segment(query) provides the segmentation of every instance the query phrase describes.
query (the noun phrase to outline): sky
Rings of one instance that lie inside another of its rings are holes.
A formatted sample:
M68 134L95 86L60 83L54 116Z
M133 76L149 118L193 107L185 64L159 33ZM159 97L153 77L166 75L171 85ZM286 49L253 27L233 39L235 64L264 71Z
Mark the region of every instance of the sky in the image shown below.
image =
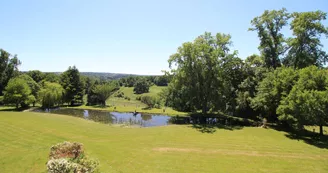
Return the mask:
M328 0L322 0L210 0L119 0L115 1L107 0L11 0L0 0L1 7L0 14L1 19L0 30L0 47L12 54L17 54L22 63L19 69L23 71L34 70L40 70L46 72L61 72L67 70L68 66L75 65L81 72L106 72L151 75L158 75L163 70L168 70L168 59L170 55L175 53L177 49L183 42L192 41L198 36L207 31L214 34L219 32L232 35L233 45L232 50L238 50L240 58L244 59L248 56L258 52L259 41L256 33L247 30L251 27L250 22L254 17L261 15L266 10L280 9L284 6L290 12L312 11L317 10L328 12ZM325 37L322 41L327 51L328 42ZM291 34L286 27L286 35ZM323 22L328 27L328 21Z

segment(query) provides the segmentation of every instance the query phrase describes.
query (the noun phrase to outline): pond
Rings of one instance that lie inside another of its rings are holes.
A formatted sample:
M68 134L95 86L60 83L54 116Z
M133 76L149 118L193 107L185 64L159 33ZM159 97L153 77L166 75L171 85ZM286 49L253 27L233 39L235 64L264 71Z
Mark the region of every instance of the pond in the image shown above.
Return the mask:
M164 115L145 114L141 113L133 114L135 113L127 113L111 112L95 110L72 109L70 108L57 108L55 109L50 109L44 110L40 109L34 110L37 112L41 112L59 114L66 115L83 118L97 122L100 122L106 124L122 124L132 126L148 127L157 126L163 126L168 125L171 118L170 116Z

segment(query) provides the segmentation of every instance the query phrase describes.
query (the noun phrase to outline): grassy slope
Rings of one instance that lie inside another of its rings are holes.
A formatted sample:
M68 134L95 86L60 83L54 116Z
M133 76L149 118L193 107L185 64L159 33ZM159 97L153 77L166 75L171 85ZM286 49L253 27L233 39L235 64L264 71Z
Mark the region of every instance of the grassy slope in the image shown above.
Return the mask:
M188 126L171 126L148 128L126 128L114 127L68 116L46 114L26 112L0 112L0 172L44 172L50 146L63 141L75 141L83 143L90 156L99 159L101 172L135 172L150 173L161 172L165 173L170 172L269 172L328 172L328 150L318 148L300 141L287 138L284 133L270 129L254 128L245 128L238 130L230 130L218 129L212 134L202 133Z
M183 115L187 113L185 113L176 111L171 108L166 108L164 114L163 109L155 109L157 108L149 109L142 109L147 107L147 106L135 98L139 95L133 93L133 87L121 87L119 91L123 92L125 96L129 97L131 99L130 101L122 98L118 98L113 96L113 95L107 99L107 104L113 105L117 108L114 111L114 107L110 107L103 109L99 107L95 106L86 106L76 107L74 108L92 109L96 109L112 111L123 112L135 112L133 111L148 113L160 114L177 115ZM152 86L151 85L149 93L145 93L140 95L145 95L156 96L166 87Z

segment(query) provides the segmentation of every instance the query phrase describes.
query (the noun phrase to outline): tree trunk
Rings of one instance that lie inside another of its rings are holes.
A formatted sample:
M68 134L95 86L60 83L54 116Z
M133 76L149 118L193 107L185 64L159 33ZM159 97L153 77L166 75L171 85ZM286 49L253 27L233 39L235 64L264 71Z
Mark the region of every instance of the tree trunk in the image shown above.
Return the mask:
M320 135L323 136L323 125L320 125Z
M19 105L20 104L16 102L16 109L18 109Z

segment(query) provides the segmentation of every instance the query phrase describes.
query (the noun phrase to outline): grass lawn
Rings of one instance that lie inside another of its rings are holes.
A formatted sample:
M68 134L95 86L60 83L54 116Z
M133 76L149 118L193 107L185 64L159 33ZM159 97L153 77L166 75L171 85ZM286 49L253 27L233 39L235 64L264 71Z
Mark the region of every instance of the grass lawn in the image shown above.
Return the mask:
M121 87L119 91L124 93L124 96L126 96L130 98L130 100L126 100L128 99L114 97L114 94L110 97L106 101L108 105L112 105L110 106L105 108L98 106L85 106L85 105L77 107L72 107L74 108L87 109L92 109L103 110L121 112L134 112L134 111L146 113L159 114L174 115L172 116L179 115L186 115L187 113L176 111L171 108L167 107L164 113L163 108L159 109L154 108L150 109L145 109L147 106L141 102L137 100L136 99L137 96L146 95L152 96L156 96L166 87L155 86L155 85L150 87L149 93L139 94L141 95L135 94L134 95L133 88L135 87ZM115 107L116 109L113 108Z
M328 148L327 143L320 145L307 143L303 140L290 139L287 133L271 129L253 128L249 127L233 129L213 129L212 133L202 133L197 129L190 126L170 126L147 128L123 128L101 124L86 120L68 116L26 112L0 112L0 173L13 172L45 172L48 153L52 145L65 141L75 141L83 143L89 156L100 161L101 172L125 172L155 173L160 172L165 173L174 172L178 173L185 172L204 172L208 173L227 172L238 172L242 173L249 172L328 172Z

